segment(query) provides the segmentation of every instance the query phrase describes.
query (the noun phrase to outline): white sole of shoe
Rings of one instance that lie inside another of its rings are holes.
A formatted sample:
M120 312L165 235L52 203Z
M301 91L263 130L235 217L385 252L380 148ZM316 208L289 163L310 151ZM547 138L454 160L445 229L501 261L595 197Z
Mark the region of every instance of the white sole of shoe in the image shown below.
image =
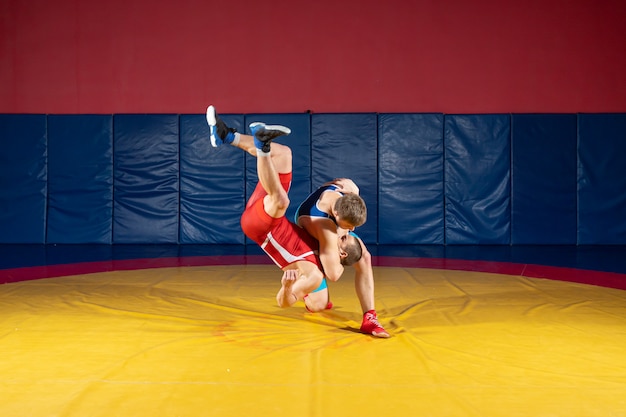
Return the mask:
M288 135L291 133L291 129L285 126L279 125L267 125L261 122L254 122L249 125L251 129L255 126L260 125L264 125L266 131L267 130L273 130L282 132Z
M210 139L213 147L217 147L218 146L217 139L213 134L213 130L212 128L216 125L216 121L215 110L214 106L210 105L207 109L206 114L206 119L208 124L211 129Z

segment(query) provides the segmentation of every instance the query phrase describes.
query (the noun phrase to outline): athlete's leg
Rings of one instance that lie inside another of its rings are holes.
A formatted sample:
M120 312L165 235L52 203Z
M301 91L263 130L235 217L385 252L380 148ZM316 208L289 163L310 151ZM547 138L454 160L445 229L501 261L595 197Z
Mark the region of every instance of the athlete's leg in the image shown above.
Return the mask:
M223 144L229 144L239 148L247 152L253 156L257 157L257 146L255 146L254 136L239 133L234 129L228 126L218 115L213 105L207 108L206 118L210 129L210 137L212 146L217 147ZM287 173L291 172L291 150L287 146L276 143L272 143L272 154L273 162L277 172L282 173ZM289 129L282 126L268 126L268 129L277 128L281 133L278 135L288 134Z
M264 198L264 207L267 214L272 217L277 218L284 216L289 204L288 191L283 186L280 180L279 173L284 173L291 172L292 168L292 159L291 150L287 147L283 147L280 154L276 158L272 157L272 140L276 137L288 134L290 130L281 126L266 126L260 123L253 123L250 127L255 136L254 140L254 144L257 149L257 173L260 183L267 194Z
M277 300L280 307L287 307L292 305L299 300L303 300L308 305L307 299L323 281L323 274L315 264L307 261L299 261L294 264L296 269L284 270L283 278L281 281L281 288L277 295Z
M355 269L355 289L360 302L363 313L363 318L360 330L364 333L370 334L377 337L390 337L389 333L382 327L378 321L375 309L374 292L374 279L373 270L371 262L371 255L363 242L359 239L363 252L360 260L353 265Z
M285 145L277 143L272 143L271 148L271 157L278 173L287 173L292 171L292 156L291 149ZM239 139L235 145L233 142L233 145L247 152L251 155L255 157L257 156L257 149L254 143L254 137L250 135L239 134Z
M352 266L355 268L355 288L363 313L375 309L374 292L374 281L373 272L371 264L371 255L368 250L364 250L361 259Z
M259 179L259 183L267 195L263 198L266 211L271 217L278 218L284 215L289 204L288 191L281 183L279 175L291 173L292 167L292 156L290 148L284 145L271 143L274 138L291 133L289 129L283 126L267 126L262 123L254 123L249 126L255 136L243 135L226 125L217 114L214 106L208 106L206 115L206 119L210 129L211 144L215 147L227 144L235 146L257 157L257 172ZM255 201L254 194L249 201Z
M323 281L322 288L310 293L305 296L304 301L306 307L308 311L313 312L318 312L322 311L326 309L331 309L333 305L329 300L329 295L328 288L325 281Z

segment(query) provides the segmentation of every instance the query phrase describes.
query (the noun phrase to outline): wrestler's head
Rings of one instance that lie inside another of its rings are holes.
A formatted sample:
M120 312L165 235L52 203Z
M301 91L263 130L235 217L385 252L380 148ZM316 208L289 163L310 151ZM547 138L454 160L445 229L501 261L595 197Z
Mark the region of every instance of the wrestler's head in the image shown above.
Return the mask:
M342 265L347 266L352 265L360 260L362 256L362 248L359 240L353 235L344 230L344 233L338 233L338 241L341 263Z
M351 230L364 224L367 218L367 210L364 200L359 195L351 193L347 193L336 200L335 204L332 211L336 222L339 227L347 230Z

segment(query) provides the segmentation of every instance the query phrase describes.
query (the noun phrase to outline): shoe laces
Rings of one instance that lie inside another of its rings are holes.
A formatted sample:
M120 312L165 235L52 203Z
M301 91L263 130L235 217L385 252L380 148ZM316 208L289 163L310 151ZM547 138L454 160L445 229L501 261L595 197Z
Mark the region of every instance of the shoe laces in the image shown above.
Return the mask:
M365 317L365 319L371 323L375 324L378 327L382 328L382 325L378 322L377 317L375 314L371 313L367 313Z

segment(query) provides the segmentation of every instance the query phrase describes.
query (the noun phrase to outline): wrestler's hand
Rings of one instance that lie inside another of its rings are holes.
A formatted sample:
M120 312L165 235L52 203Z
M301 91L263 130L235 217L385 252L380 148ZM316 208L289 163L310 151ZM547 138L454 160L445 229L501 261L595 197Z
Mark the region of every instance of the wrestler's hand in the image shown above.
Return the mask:
M339 191L346 193L350 193L359 194L359 189L357 185L351 179L347 178L336 178L324 184L325 185L335 185L339 187Z
M298 278L299 274L298 270L288 270L284 271L283 276L281 280L281 288L277 294L276 298L279 306L283 308L288 307L294 304L298 299L297 295L293 293L292 288Z
M291 269L289 270L285 270L282 277L281 282L282 286L288 289L295 283L298 278L300 272L296 269Z

